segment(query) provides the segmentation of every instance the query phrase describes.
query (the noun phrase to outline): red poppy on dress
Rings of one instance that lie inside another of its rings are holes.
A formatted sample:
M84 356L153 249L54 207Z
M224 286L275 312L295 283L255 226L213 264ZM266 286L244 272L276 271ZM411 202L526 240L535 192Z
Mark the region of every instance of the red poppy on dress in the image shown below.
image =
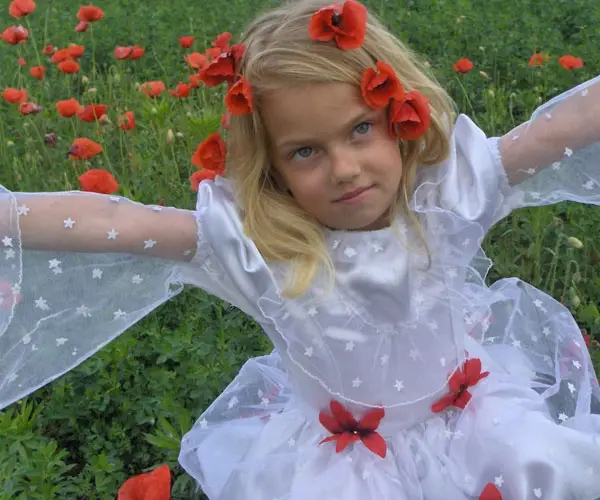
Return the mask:
M131 47L131 51L130 58L132 60L136 60L141 58L145 53L145 49L139 46L135 45Z
M87 160L101 153L103 149L101 145L90 139L86 138L75 138L67 153L68 158L73 159L80 159ZM88 179L91 174L88 174Z
M534 53L530 58L528 63L531 67L544 65L543 64L545 63L545 59L543 54L539 53Z
M118 118L119 128L123 130L134 130L136 125L134 113L131 111L127 111Z
M450 393L442 398L432 405L432 412L438 413L452 406L463 409L466 407L471 398L471 394L468 390L469 387L473 387L482 379L488 376L489 372L481 373L482 364L480 358L471 358L464 361L462 369L457 369L451 376L448 382Z
M97 7L92 4L89 5L80 7L80 8L77 14L79 21L90 23L91 22L95 22L100 20L104 17L104 13L101 9Z
M488 483L484 488L480 496L479 495L479 500L502 500L503 498L501 493L499 489L492 483Z
M198 52L193 52L184 56L184 59L188 66L194 69L203 69L208 63L207 57L205 55Z
M333 435L322 440L319 444L331 441L336 441L336 452L340 453L350 444L361 440L365 446L374 453L385 459L387 448L386 443L382 436L376 431L380 422L385 415L385 410L382 408L375 408L368 411L358 422L345 407L333 399L330 404L331 415L323 410L319 414L319 420L324 427Z
M57 49L58 48L50 44L47 44L42 51L43 54L47 56L52 55Z
M86 106L81 110L77 113L77 117L82 121L89 122L93 122L100 119L106 112L108 106L104 104L91 104Z
M11 88L7 88L3 91L2 96L8 103L15 104L22 103L26 101L28 96L27 91L28 90L22 89Z
M183 36L179 38L179 42L182 48L189 48L193 45L195 37L193 36Z
M72 99L58 101L55 105L59 114L64 117L70 117L75 116L78 112L82 110L83 108L75 98L70 98Z
M17 64L22 67L26 66L26 61L23 57L19 57L17 60Z
M115 59L120 60L127 59L130 57L132 49L131 47L127 47L117 46L114 50L114 55Z
M176 86L176 90L170 89L169 88L169 93L173 96L177 98L183 98L188 97L191 89L191 85L181 82L179 82Z
M33 0L13 0L9 6L9 15L16 18L21 18L27 16L35 11L36 5Z
M58 64L58 68L61 72L69 74L72 74L78 72L80 68L79 64L75 61L71 59L70 59L63 61Z
M199 185L202 181L207 180L214 180L218 174L217 172L210 170L206 169L202 169L194 172L189 178L191 187L194 191L198 191Z
M199 145L192 156L192 164L198 168L202 168L214 171L221 176L225 172L226 158L226 144L218 132L215 132Z
M150 81L148 82L142 83L139 89L149 97L154 98L158 97L166 88L164 83L161 81Z
M118 492L117 500L170 500L171 481L171 477L169 469L167 465L163 465L150 472L141 474L128 479L121 487Z
M222 32L224 33L219 34L212 43L213 47L217 47L223 51L227 51L230 47L229 48L229 43L232 37L231 33L227 32Z
M89 23L85 21L80 21L75 27L74 31L79 33L87 31L87 30L89 27Z
M22 115L37 114L41 112L42 110L42 106L32 102L24 102L19 105L19 111Z
M25 43L29 33L30 32L21 25L17 26L12 26L5 29L0 36L5 42L11 45L15 45L21 43Z
M389 111L389 119L388 123L390 135L403 140L416 140L428 131L431 122L429 101L417 90L406 93L403 101L392 101Z
M568 54L560 57L558 61L564 69L568 70L581 69L584 65L582 58L577 57Z
M457 61L453 66L453 70L456 72L461 73L467 73L471 71L474 67L472 61L467 58L462 58Z
M309 25L309 34L312 40L324 42L334 40L339 48L343 50L349 50L359 48L363 43L366 35L367 21L367 12L365 7L361 4L353 0L346 0L342 6L335 4L319 9L311 18Z
M252 113L253 109L253 95L251 86L246 78L243 76L233 84L229 89L225 97L225 105L228 112L234 116L238 116Z
M37 78L35 79L41 80L43 79L45 75L46 69L44 66L32 66L29 71L32 77Z
M387 106L392 99L399 101L404 100L404 90L392 67L386 63L378 60L376 64L377 71L371 67L364 70L361 82L361 92L365 102L369 106L374 109L379 109Z

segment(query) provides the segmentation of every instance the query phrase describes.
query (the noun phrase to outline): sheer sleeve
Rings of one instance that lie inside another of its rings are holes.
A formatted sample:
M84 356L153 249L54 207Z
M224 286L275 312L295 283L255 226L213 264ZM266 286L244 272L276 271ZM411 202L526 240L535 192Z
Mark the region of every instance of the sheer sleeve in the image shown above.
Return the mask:
M563 201L571 201L600 205L600 77L596 77L556 97L536 110L530 120L500 138L489 138L490 146L498 167L504 169L509 183L513 188L507 208L512 209L527 206L541 206Z
M234 244L241 237L240 222L233 206L225 206L230 198L212 182L201 184L196 211L144 205L120 197L78 192L52 193L13 193L0 186L0 409L44 385L82 362L189 284L202 288L252 314L252 273L246 273L244 266L251 270L261 269L258 256L245 240ZM220 234L211 228L215 223L221 228ZM214 224L207 221L211 216L215 217Z

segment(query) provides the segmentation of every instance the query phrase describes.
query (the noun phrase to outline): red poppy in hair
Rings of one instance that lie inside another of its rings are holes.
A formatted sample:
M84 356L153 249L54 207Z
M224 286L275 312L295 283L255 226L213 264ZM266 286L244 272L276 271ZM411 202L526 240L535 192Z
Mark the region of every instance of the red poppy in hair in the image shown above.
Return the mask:
M309 26L309 34L312 40L324 42L334 40L339 48L343 50L349 50L359 48L363 43L366 35L367 17L367 12L365 7L361 4L353 0L346 0L342 7L338 4L333 4L318 10L311 18Z

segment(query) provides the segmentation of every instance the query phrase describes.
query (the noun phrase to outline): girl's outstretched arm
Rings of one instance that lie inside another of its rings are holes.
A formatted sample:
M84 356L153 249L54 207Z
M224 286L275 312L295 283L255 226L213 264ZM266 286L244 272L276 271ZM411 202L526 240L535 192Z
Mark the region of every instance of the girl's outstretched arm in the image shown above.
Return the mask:
M6 236L10 210L16 211L19 221L21 245L26 250L33 250L96 253L118 253L141 254L175 260L190 260L194 255L197 235L196 220L192 211L156 206L147 206L116 196L77 192L58 193L12 193L0 200L6 206L0 211L4 214L0 219L0 236Z

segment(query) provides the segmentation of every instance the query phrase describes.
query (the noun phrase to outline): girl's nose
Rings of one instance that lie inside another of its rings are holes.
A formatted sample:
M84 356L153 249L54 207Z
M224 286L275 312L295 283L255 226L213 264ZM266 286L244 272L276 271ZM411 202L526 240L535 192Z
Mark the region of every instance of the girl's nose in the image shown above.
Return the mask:
M360 172L360 165L358 160L351 150L342 146L332 150L330 153L330 170L333 179L338 182L347 182L352 180L358 176Z

